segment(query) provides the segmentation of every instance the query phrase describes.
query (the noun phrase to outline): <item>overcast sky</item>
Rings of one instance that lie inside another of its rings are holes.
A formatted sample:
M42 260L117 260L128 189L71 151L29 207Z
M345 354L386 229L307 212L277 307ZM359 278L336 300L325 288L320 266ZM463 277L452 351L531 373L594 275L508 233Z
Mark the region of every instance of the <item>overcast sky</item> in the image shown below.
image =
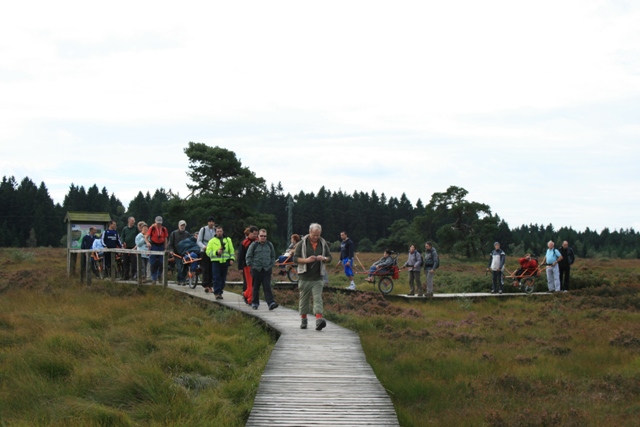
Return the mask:
M55 201L61 203L71 184L105 187L127 204L138 193L163 188L186 194L188 160L183 151L190 140L235 151L244 164L269 183L282 182L285 192L316 191L322 186L332 190L376 192L399 198L404 191L413 203L455 185L469 190L469 200L486 203L512 226L533 223L594 229L640 227L640 1L387 1L295 1L119 2L20 1L3 5L0 16L0 175L44 181Z

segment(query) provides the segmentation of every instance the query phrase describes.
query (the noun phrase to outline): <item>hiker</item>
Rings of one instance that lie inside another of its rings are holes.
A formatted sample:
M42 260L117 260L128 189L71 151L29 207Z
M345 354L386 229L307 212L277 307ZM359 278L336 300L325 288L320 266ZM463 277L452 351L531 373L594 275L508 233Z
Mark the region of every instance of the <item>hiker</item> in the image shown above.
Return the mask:
M205 292L213 292L216 300L223 299L223 293L229 266L233 265L235 258L235 251L231 239L224 236L224 230L222 226L218 225L216 229L216 236L208 241L206 253L211 260L211 272L213 283L213 290L210 286Z
M145 239L150 251L159 251L164 252L167 247L168 229L162 225L164 220L161 216L157 216L153 225L149 228L148 232L145 236ZM149 260L152 285L155 285L158 281L162 279L163 260L163 255L150 255Z
M272 269L275 263L275 250L271 242L267 241L267 231L264 229L259 229L258 240L253 242L248 248L246 256L246 264L251 270L253 293L251 306L254 310L258 309L260 303L259 296L260 287L263 287L264 294L269 310L273 310L279 306L274 299L271 287L271 281Z
M563 258L559 251L555 249L553 241L549 241L547 246L548 246L545 257L546 271L549 292L558 292L561 290L560 283L559 272L559 268L558 264Z
M433 278L435 271L439 266L439 259L436 251L431 242L425 242L424 266L426 277L426 297L433 297Z
M407 295L411 296L415 295L416 286L418 292L418 296L423 296L422 286L420 280L420 272L422 264L422 257L414 244L411 244L409 248L408 258L404 266L409 269L409 275L410 293Z
M138 223L138 227L140 231L135 240L137 250L142 251L146 251L149 249L146 242L145 237L147 235L149 227L143 220ZM149 253L142 253L141 256L142 267L141 270L143 277L147 282L149 275L147 271L149 266Z
M245 239L241 242L238 253L238 269L241 271L243 279L243 294L242 292L243 299L246 304L251 305L253 296L253 285L251 273L251 268L246 263L246 254L249 247L252 243L258 239L258 234L259 230L257 226L251 225L244 230Z
M330 249L327 243L321 236L322 228L320 224L316 223L312 223L309 228L309 234L303 237L300 242L296 247L294 254L294 262L298 264L298 268L299 279L298 286L300 293L300 297L299 310L301 318L300 329L307 329L308 322L307 317L311 310L311 299L313 299L313 312L316 318L316 330L320 331L326 326L326 322L323 316L323 302L322 298L323 284L323 278L326 274L325 264L331 262L331 256Z
M562 245L559 251L562 257L559 263L559 276L561 291L566 292L570 290L570 276L571 266L575 260L575 255L573 249L569 245L568 241L563 241Z
M206 291L211 289L212 283L212 271L211 260L207 254L206 250L208 243L215 235L215 220L213 216L209 216L207 220L207 224L200 229L197 242L200 249L200 256L201 260L200 262L202 273L202 285Z
M90 226L88 234L83 237L81 243L81 249L85 250L86 249L92 249L95 238L96 231L97 231L96 227ZM89 253L83 253L81 257L81 264L82 262L81 268L86 268L86 257L91 255ZM95 268L94 262L91 262L92 271L97 275L97 271ZM85 273L89 274L88 272Z
M177 275L176 281L179 286L186 285L185 276L183 269L183 261L181 257L184 253L180 251L178 247L180 242L191 237L190 233L186 229L186 221L180 220L178 225L178 229L173 231L172 232L169 237L168 246L168 250L174 255L179 255L176 257L174 256Z
M492 288L491 293L494 294L497 292L502 295L504 285L503 278L503 274L506 257L506 254L500 248L500 243L495 241L494 246L494 250L490 254L489 259L489 263L486 271L492 271Z
M122 244L118 233L116 229L117 225L116 221L111 220L109 224L108 229L103 232L101 240L104 247L111 249L118 248L122 248ZM106 254L104 261L105 263L105 270L108 276L110 273L112 253L110 252Z
M356 286L354 280L354 275L353 268L354 264L355 246L352 240L347 235L346 231L342 231L340 234L341 239L340 252L340 262L343 266L345 275L350 282L349 286L346 288L349 290L356 290Z
M388 273L394 261L391 256L391 252L389 249L385 249L384 253L382 258L377 261L370 267L369 271L368 276L364 281L372 282L374 281L373 274L378 275ZM355 287L352 289L355 290Z
M136 238L139 232L136 228L135 218L132 216L128 218L128 224L122 228L121 237L124 249L134 249L136 246ZM134 253L122 253L123 269L123 279L128 281L131 277L134 281L137 277L137 255Z

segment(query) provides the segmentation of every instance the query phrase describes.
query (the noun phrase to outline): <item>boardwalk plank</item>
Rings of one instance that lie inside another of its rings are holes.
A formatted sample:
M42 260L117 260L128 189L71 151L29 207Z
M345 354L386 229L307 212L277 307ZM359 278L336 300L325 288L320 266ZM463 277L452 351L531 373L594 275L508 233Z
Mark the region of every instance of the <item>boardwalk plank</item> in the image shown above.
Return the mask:
M261 302L259 310L253 310L243 302L241 296L226 291L223 300L215 300L211 294L205 294L201 288L194 290L184 287L169 285L173 289L235 309L260 319L279 332L280 336L264 371L247 425L251 427L318 426L399 426L394 406L389 396L378 380L367 361L357 334L328 321L326 330L315 331L315 319L309 317L309 330L299 329L300 320L297 312L281 307L272 311L267 310L266 303Z

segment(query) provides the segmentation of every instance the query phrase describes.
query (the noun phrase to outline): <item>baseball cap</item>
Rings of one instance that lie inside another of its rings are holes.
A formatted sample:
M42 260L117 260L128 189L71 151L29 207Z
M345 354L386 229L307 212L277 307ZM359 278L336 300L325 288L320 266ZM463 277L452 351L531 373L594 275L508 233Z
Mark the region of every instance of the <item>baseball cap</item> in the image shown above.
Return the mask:
M184 220L180 220L178 224L179 226L184 225L186 226L186 222Z
M157 216L155 219L155 222L161 224L163 223L163 218L161 216Z

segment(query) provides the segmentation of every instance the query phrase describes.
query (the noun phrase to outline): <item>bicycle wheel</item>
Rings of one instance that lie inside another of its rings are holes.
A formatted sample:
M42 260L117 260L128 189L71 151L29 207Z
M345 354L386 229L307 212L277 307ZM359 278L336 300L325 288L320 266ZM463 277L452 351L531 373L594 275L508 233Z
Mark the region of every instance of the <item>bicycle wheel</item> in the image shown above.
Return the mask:
M190 288L194 289L197 287L198 279L198 273L196 272L189 272L188 279L188 283Z
M527 278L523 280L521 285L526 293L529 294L533 293L533 292L535 288L535 283L533 279L531 278Z
M292 282L297 282L299 281L298 270L297 272L297 267L293 266L289 266L287 270L287 275L288 279Z
M382 277L378 283L378 287L381 293L385 295L389 294L393 289L393 282L391 278L389 277Z

